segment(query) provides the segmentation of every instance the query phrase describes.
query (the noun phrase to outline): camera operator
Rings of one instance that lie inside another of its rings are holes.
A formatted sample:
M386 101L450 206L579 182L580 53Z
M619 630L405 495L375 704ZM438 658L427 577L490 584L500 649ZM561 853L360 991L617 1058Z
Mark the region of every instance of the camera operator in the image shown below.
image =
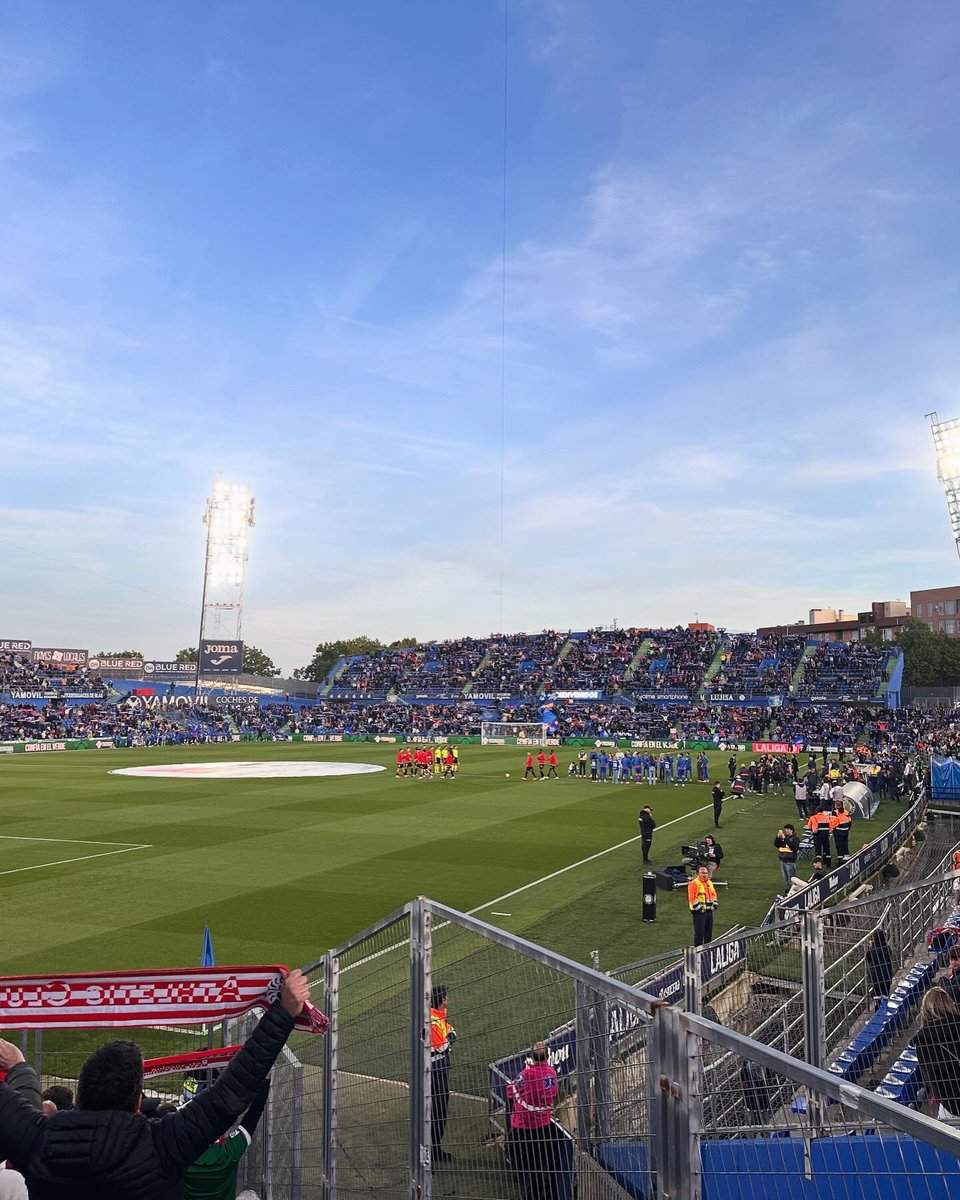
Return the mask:
M701 844L703 855L703 860L708 869L711 880L723 861L724 854L721 846L712 835L706 835Z

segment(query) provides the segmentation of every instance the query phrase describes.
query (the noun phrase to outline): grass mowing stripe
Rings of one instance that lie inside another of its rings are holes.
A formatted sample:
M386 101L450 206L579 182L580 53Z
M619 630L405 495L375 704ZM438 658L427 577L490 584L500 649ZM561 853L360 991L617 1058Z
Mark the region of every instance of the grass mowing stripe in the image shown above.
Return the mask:
M494 905L528 890L615 851L639 841L643 835L638 834L634 836L526 884L468 911L467 915L474 915ZM664 829L688 818L708 810L713 806L709 804L656 826L657 830Z
M468 916L475 915L494 905L562 875L570 871L641 840L642 834L638 834L530 882L467 911ZM409 941L405 940L394 943L356 961L343 969L347 971L408 945ZM710 809L713 804L708 804L672 819L656 827L659 831ZM449 922L442 922L436 927L438 931L448 926ZM490 915L511 916L511 913L494 913Z

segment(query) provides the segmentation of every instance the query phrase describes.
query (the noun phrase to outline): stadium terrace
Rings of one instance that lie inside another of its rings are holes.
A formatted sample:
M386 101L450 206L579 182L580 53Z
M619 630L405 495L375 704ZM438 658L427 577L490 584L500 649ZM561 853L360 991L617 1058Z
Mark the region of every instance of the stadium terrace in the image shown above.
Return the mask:
M118 746L321 737L477 737L484 723L501 722L541 725L555 738L629 738L663 742L680 737L714 742L784 741L793 744L848 744L895 729L904 661L898 646L824 642L806 636L733 634L703 626L668 629L597 629L581 632L496 635L483 639L463 638L339 659L318 687L315 700L266 689L206 680L198 697L186 682L112 677L81 650L46 661L33 650L0 653L0 740L10 742L56 739L108 739Z

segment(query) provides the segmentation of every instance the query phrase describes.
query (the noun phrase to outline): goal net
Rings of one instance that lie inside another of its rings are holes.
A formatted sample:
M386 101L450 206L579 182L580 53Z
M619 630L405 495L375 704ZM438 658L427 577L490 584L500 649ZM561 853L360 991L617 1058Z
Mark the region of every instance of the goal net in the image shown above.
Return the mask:
M541 723L501 722L481 722L481 745L548 745L548 725Z

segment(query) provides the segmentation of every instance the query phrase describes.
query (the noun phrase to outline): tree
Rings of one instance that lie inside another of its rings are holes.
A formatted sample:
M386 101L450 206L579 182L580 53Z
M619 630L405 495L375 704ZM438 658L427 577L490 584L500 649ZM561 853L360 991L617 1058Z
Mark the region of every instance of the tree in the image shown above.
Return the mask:
M100 651L93 657L104 658L121 658L144 659L144 653L138 650L122 650L120 651L111 650L107 651Z
M903 682L905 686L957 686L960 682L960 643L943 633L934 634L925 622L916 618L910 618L898 632L897 641L904 653L904 673Z
M243 655L243 672L250 674L271 677L280 676L280 670L264 652L255 646L245 644Z
M318 682L323 680L340 657L371 654L383 648L380 640L361 635L350 639L343 639L319 644L310 663L294 672L294 678Z
M175 658L176 663L196 663L198 658L198 651L196 647L179 650Z
M388 649L413 648L417 647L420 643L416 637L410 636L411 637L397 639L389 643L386 648Z

